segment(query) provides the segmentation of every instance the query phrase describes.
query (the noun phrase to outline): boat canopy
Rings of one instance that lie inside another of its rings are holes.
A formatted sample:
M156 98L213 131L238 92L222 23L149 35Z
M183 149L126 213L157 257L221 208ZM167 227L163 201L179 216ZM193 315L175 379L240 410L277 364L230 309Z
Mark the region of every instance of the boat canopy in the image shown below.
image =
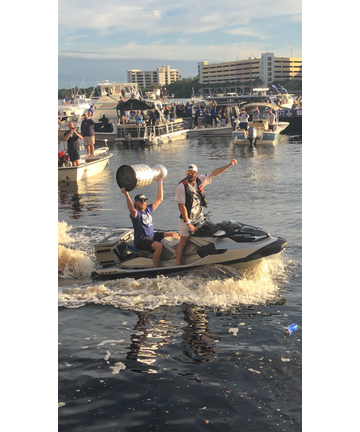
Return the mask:
M136 99L129 99L121 106L121 110L127 111L132 110L139 110L143 111L149 109L153 109L154 107L140 100Z
M244 109L251 108L256 107L256 106L260 108L261 107L267 108L271 108L273 110L277 110L281 109L277 106L273 104L269 103L259 102L257 103L253 102L255 103L250 103L242 105L241 108L241 109L246 108Z

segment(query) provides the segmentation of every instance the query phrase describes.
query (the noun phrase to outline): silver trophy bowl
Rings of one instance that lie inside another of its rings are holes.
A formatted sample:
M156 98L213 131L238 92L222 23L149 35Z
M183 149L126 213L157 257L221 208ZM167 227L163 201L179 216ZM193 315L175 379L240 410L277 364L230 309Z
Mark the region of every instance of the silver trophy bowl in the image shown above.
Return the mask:
M127 191L132 191L130 190L146 187L152 183L153 179L162 180L166 178L167 174L167 169L162 165L157 165L152 168L144 164L139 165L123 165L118 168L116 175L116 180L120 188L125 187Z

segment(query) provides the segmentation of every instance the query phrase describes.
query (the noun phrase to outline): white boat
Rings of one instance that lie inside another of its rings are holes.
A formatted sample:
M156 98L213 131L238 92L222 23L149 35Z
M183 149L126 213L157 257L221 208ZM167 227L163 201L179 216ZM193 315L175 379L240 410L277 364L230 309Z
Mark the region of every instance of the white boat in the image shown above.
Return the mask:
M117 121L118 120L116 108L120 100L120 97L123 96L125 100L130 99L139 99L141 92L139 85L136 83L116 83L114 82L110 83L107 79L102 83L98 83L96 89L100 96L96 101L95 106L96 108L93 113L93 118L96 123L104 114L105 114L108 119Z
M250 103L242 106L249 115L250 115L255 107L258 107L260 112L260 119L251 119L248 124L248 131L239 128L239 125L236 125L234 130L232 133L232 137L236 144L245 145L276 145L278 141L280 134L289 124L288 122L279 122L279 118L278 114L279 108L268 103ZM276 122L273 130L269 130L268 117L268 112L270 108L274 111Z
M205 120L206 117L202 116L198 118L198 125L193 127L189 129L188 137L191 138L202 136L213 137L231 137L233 129L230 121L224 125L218 119L216 128L212 124L210 128L208 124L207 126ZM208 101L201 100L198 104L203 106L205 103L205 110L211 112L211 106L212 100ZM227 115L230 119L230 110L226 110L228 111Z
M206 127L202 125L189 129L188 136L189 138L193 138L201 136L214 137L222 137L220 136L230 137L232 136L233 128L230 123L224 126L220 125L216 127Z
M85 98L84 96L76 95L73 103L71 103L71 101L66 102L64 99L60 105L58 105L58 110L65 120L70 117L75 116L79 116L83 115L85 111L89 109L91 105L91 99Z
M103 147L95 150L93 157L86 157L86 155L81 155L80 160L80 166L72 166L58 167L58 181L75 182L94 176L102 172L105 168L113 154L108 152L108 147Z

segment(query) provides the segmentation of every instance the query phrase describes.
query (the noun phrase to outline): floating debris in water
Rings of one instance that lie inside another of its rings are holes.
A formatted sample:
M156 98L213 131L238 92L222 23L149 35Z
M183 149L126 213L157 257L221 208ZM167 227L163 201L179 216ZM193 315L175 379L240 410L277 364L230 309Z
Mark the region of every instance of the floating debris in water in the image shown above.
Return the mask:
M248 371L258 374L261 374L261 372L253 369L251 368L249 368Z
M293 324L291 325L287 328L284 330L284 334L287 336L289 336L295 332L298 328L297 324Z
M125 370L126 368L126 367L122 362L118 362L113 365L115 366L110 366L111 371L112 369L112 374L114 375L119 373L121 369L122 370Z

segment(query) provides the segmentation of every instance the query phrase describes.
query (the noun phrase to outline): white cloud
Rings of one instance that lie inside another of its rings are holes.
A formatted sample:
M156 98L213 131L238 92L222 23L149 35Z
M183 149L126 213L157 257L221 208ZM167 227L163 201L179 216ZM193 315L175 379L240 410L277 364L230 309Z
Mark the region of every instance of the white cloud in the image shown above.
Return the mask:
M137 0L136 6L123 2L119 3L118 0L107 0L99 6L98 0L88 0L83 3L78 3L68 0L62 0L59 4L59 34L62 35L69 31L75 31L80 28L101 29L105 27L120 28L124 31L136 31L146 34L165 34L171 31L180 31L187 34L221 29L225 30L227 26L244 25L253 20L266 20L270 22L277 18L283 17L292 22L301 22L301 0L288 1L284 0L277 0L273 3L266 0L258 0L247 4L239 2L231 4L230 8L221 6L218 0L207 0L206 4L190 0L183 0L180 7L174 5L170 2L165 2L157 0ZM159 19L163 20L159 26ZM213 10L217 12L207 13Z
M59 4L59 53L76 52L78 56L90 57L95 56L94 52L101 52L103 58L149 58L186 59L199 61L203 59L222 59L225 53L225 59L247 58L251 55L258 56L265 51L264 40L270 51L278 55L283 55L283 45L288 40L285 34L276 45L275 40L285 23L301 23L301 0L277 0L273 3L266 0L258 0L246 4L238 2L231 4L230 8L222 6L218 0L207 0L206 4L189 0L183 0L181 6L159 0L138 0L134 5L118 0L108 0L100 5L98 0L89 0L85 3L79 3L68 0L62 0ZM301 37L297 46L293 46L294 53L301 51ZM244 43L244 38L253 37L252 42ZM83 33L90 34L88 38L83 38ZM205 42L203 34L210 40Z
M165 58L171 60L185 59L197 61L215 59L222 61L225 54L225 61L235 60L237 56L240 59L248 58L250 55L255 56L259 56L266 50L262 43L252 44L251 48L246 44L229 44L201 46L193 44L189 45L178 44L174 45L161 45L161 54L159 54L159 45L147 45L144 51L144 46L131 41L125 45L109 48L106 47L102 50L101 57L109 59L127 58L142 58L146 59L161 58ZM60 54L64 55L88 58L94 58L99 57L94 47L84 44L78 44L75 54L70 48L68 53L61 51ZM285 54L281 50L277 50L275 55L280 56ZM290 48L286 48L288 56L290 54Z

